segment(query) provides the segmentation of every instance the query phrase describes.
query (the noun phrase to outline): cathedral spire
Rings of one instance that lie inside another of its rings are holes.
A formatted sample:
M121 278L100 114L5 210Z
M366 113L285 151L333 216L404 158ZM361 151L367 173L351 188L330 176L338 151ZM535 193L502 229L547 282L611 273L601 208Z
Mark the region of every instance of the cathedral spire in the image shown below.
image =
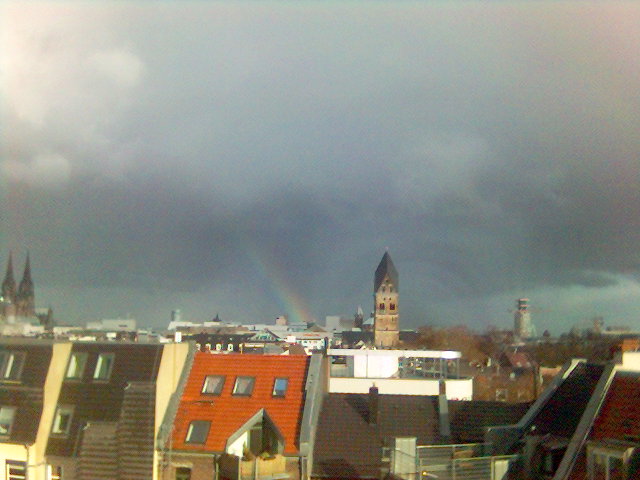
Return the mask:
M15 299L16 289L16 285L13 272L12 258L12 254L10 251L5 277L1 289L1 295L3 298L3 302L8 303L13 303Z
M34 286L31 276L30 259L28 251L27 254L23 276L18 288L17 298L18 310L18 315L28 317L35 315Z
M23 287L31 289L33 288L33 284L31 276L30 261L30 256L27 251L27 254L24 271L22 281L20 282L20 286L19 290L22 291Z

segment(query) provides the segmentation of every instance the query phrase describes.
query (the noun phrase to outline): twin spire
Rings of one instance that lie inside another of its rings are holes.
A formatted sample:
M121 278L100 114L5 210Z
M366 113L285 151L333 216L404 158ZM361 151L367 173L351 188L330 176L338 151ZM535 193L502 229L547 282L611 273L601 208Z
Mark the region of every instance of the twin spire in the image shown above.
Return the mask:
M35 315L35 305L34 284L31 276L30 259L29 253L27 253L23 276L17 288L14 276L12 254L10 251L5 276L1 286L0 299L0 316L22 316L29 317Z

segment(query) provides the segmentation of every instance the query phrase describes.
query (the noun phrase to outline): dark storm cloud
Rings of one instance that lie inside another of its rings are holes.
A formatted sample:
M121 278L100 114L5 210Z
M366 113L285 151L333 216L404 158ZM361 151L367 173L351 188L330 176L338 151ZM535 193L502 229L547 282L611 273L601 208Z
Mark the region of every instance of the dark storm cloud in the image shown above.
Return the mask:
M317 316L350 311L361 302L368 311L372 271L387 246L403 278L403 316L410 326L434 318L446 323L467 320L478 325L510 307L512 296L526 294L571 310L573 300L586 293L608 308L595 291L620 299L632 312L640 263L640 139L638 135L640 64L633 45L640 43L639 7L629 4L588 5L511 3L505 4L295 4L261 3L118 4L72 4L52 23L54 3L7 6L9 48L3 46L3 62L10 75L3 106L2 169L4 182L2 250L31 247L43 288L92 289L93 315L112 315L100 292L149 321L160 324L135 303L134 291L143 292L156 316L177 305L205 317L220 307L238 317L269 316L287 308L276 285L285 285ZM72 313L87 308L76 298L58 309Z

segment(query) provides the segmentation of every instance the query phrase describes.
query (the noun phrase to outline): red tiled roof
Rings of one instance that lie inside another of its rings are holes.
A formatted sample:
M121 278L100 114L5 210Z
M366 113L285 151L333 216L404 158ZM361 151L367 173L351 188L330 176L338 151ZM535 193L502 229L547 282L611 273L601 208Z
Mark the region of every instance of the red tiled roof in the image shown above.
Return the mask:
M180 404L174 423L173 439L173 449L180 450L223 452L229 437L233 434L262 408L284 436L284 454L296 454L298 450L298 438L304 398L304 388L309 356L260 355L240 354L221 355L197 352ZM194 420L212 421L205 445L185 444L185 439L189 425ZM201 392L206 375L222 375L226 376L221 395L208 395ZM236 376L255 376L254 388L251 396L232 396ZM284 397L276 397L272 395L275 378L288 377L288 386Z
M617 373L608 392L605 402L594 424L591 435L591 439L602 439L606 438L624 440L630 437L640 438L640 383L640 375L635 374Z

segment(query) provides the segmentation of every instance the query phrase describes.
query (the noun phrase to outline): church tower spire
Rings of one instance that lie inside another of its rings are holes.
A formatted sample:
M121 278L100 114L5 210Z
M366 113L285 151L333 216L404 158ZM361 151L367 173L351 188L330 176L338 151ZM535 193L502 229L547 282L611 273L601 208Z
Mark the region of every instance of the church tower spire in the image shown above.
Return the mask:
M16 285L13 272L12 258L12 254L10 251L5 277L1 289L2 303L7 304L14 303L15 299L16 291Z
M33 282L31 277L30 258L29 253L27 253L23 277L19 285L16 297L17 299L17 313L19 316L30 317L35 315L35 299Z
M398 346L399 340L399 310L398 306L399 290L399 280L398 273L387 250L383 256L375 272L374 279L374 343L376 347L389 348L394 348Z

